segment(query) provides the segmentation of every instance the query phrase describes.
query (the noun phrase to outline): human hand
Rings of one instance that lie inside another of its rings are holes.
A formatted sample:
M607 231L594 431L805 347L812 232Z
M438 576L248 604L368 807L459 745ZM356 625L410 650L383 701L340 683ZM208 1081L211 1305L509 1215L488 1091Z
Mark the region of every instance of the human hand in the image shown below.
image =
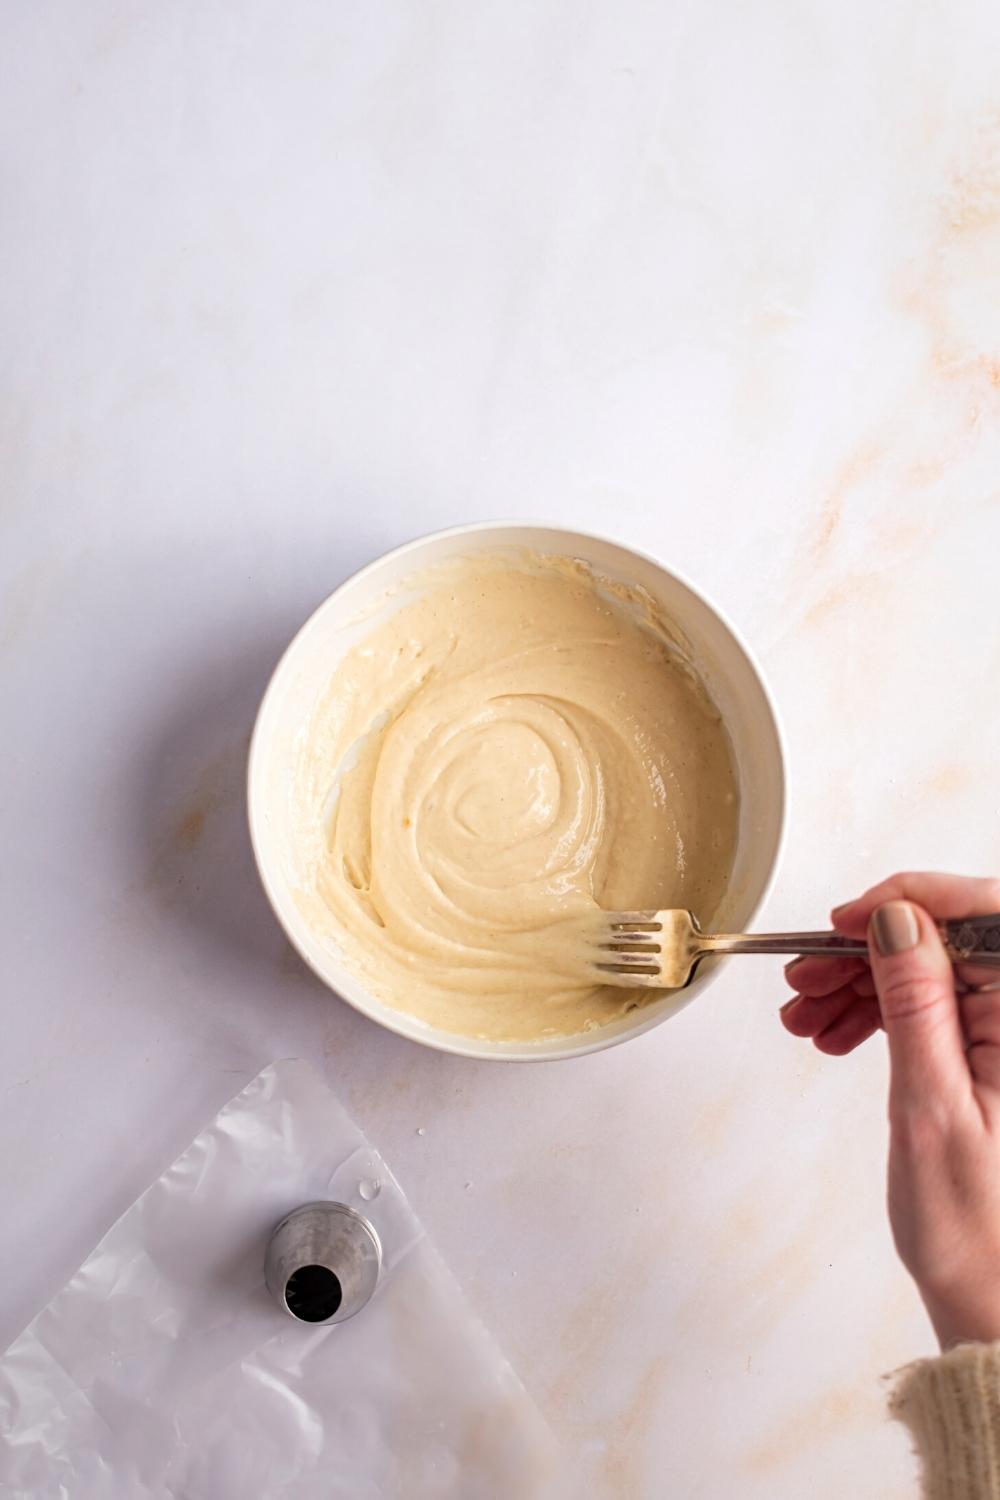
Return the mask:
M898 1253L915 1280L943 1348L962 1341L1000 1341L1000 989L976 988L1000 982L998 970L972 965L951 966L934 921L1000 912L1000 881L923 873L895 875L832 913L833 927L845 936L869 941L870 966L858 958L803 957L786 966L786 978L797 994L781 1010L783 1025L796 1036L812 1038L821 1052L847 1054L882 1026L888 1038L891 1074L890 1091L889 1216Z

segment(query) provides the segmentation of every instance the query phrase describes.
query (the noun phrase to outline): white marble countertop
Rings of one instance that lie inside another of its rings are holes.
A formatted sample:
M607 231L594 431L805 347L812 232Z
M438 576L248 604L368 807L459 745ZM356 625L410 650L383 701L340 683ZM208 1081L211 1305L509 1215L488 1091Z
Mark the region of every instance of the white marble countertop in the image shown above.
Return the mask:
M574 1063L501 1067L437 1055L382 1032L324 991L291 955L257 887L245 831L242 782L247 736L267 674L296 624L354 567L410 535L470 518L541 516L645 546L698 581L756 647L780 706L791 755L790 834L766 922L807 926L892 867L998 868L1000 484L1000 12L982 0L945 6L613 4L133 4L4 6L0 88L4 269L0 286L0 699L3 708L0 1125L0 1346L54 1293L110 1223L247 1079L276 1056L310 1056L388 1158L458 1278L602 1500L912 1498L913 1469L904 1435L885 1419L882 1373L932 1348L928 1326L892 1251L882 1210L885 1060L879 1040L845 1061L826 1060L781 1032L779 961L733 963L705 999L644 1039Z

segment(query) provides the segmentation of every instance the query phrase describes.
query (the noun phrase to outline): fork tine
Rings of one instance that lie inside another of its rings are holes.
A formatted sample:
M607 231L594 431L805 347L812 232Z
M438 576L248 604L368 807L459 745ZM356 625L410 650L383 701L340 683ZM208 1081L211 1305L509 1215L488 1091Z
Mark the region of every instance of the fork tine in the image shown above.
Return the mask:
M654 933L663 932L663 922L659 921L655 912L616 912L609 916L607 924L612 932L630 932L637 929L641 932L649 932Z
M599 954L594 956L593 961L599 964L625 968L641 968L651 966L659 969L661 965L659 948L618 949L611 947L602 947Z
M662 976L660 970L651 966L643 969L623 968L619 966L601 963L593 965L594 974L602 983L621 986L658 988L662 987Z
M663 913L655 910L601 912L601 925L592 933L589 960L592 971L606 984L627 987L663 988L663 979L661 935L666 935Z

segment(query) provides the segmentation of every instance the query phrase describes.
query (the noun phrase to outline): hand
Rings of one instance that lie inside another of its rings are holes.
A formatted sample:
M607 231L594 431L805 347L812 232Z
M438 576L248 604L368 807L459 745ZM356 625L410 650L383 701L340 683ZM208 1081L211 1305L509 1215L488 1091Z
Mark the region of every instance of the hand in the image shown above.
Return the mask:
M891 1074L890 1093L889 1216L898 1253L917 1283L943 1349L960 1341L1000 1341L1000 991L975 988L1000 982L999 970L965 964L953 971L933 920L1000 912L1000 881L925 874L897 874L831 914L835 929L848 937L868 940L870 959L803 957L787 966L786 977L797 994L781 1010L783 1025L796 1036L810 1037L822 1052L846 1054L883 1026L888 1040Z

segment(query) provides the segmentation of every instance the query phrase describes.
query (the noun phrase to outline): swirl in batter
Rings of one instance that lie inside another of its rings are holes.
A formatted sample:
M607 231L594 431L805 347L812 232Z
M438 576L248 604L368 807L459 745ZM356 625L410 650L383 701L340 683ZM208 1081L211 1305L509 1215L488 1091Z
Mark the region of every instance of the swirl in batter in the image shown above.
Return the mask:
M581 565L553 558L512 563L482 557L445 570L344 656L302 739L293 797L299 837L307 846L308 885L299 897L312 925L332 938L347 964L380 999L438 1028L470 1036L509 1040L573 1034L601 1025L650 994L593 985L581 965L581 928L597 909L691 907L707 925L720 903L734 860L738 814L737 777L725 724L701 680L651 614L614 592Z

